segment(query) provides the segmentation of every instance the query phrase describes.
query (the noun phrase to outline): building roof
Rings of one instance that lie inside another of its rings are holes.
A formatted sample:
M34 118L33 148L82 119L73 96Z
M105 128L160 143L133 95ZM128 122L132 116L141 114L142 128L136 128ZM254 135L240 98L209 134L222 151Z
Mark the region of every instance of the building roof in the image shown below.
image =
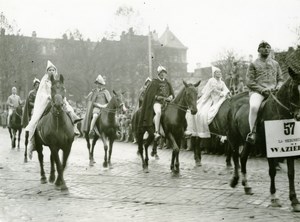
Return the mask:
M159 41L162 45L164 47L174 48L181 49L187 49L187 47L182 44L179 40L169 29L169 27L167 27L165 31L159 39Z

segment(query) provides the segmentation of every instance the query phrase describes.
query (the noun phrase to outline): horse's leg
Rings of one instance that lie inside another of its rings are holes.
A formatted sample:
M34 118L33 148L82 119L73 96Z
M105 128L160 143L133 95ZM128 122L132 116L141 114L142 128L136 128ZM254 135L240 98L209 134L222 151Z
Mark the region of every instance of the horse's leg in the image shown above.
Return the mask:
M226 167L229 169L233 168L232 167L231 161L232 155L232 150L229 144L229 142L226 142L225 147L226 164Z
M158 161L159 157L157 153L158 141L154 141L153 144L151 155L151 156L156 158Z
M63 160L62 164L63 170L64 171L66 167L68 158L71 150L72 142L68 144L68 146L67 144L63 150Z
M102 133L101 137L104 147L104 158L103 167L106 168L107 168L108 164L107 159L107 155L108 147L107 142L108 138L103 134L105 133Z
M154 130L152 128L148 128L147 130L149 135L144 145L145 151L145 163L144 172L147 173L149 172L148 167L149 158L148 153L148 148L151 144L153 140L154 142Z
M177 142L178 142L182 139L180 138L178 138L175 139L173 135L170 133L168 133L168 137L170 140L172 144L173 154L172 152L171 168L173 165L173 173L179 173L179 152L180 150ZM177 141L175 140L178 139L177 140Z
M245 193L248 195L252 195L252 188L248 185L247 176L247 168L246 170L247 160L250 153L250 148L248 143L245 143L244 146L244 148L241 154L241 170L243 179L242 180L242 184L244 187Z
M269 174L271 181L270 187L271 199L271 206L274 207L281 207L281 205L278 198L276 196L275 178L276 174L275 159L273 158L268 158L269 170Z
M18 149L20 149L20 137L22 132L22 128L21 127L18 131Z
M25 131L25 146L24 159L24 163L27 163L28 162L27 151L28 141L29 135L29 131Z
M92 144L92 146L90 150L90 154L89 158L90 160L90 164L88 165L92 166L95 164L93 163L96 163L94 159L94 150L96 143L99 138L99 136L95 134L93 137Z
M191 143L194 149L194 155L195 163L196 167L198 167L202 165L201 162L201 151L200 142L200 138L192 136L191 139Z
M55 170L54 159L52 154L50 154L50 172L49 181L50 183L54 183L55 179Z
M300 212L300 204L297 198L297 197L295 189L294 179L295 175L294 164L294 159L293 157L289 157L290 158L287 158L288 175L289 183L289 196L291 203L294 212Z
M91 155L90 146L89 133L88 132L84 132L84 137L86 141L87 145L87 147L89 155L90 164L91 166Z
M57 189L63 190L67 190L68 189L65 183L63 175L63 167L60 160L57 148L51 147L51 154L53 157L56 164L56 168L58 173L57 178L55 184Z
M136 134L137 136L138 150L140 156L142 161L142 166L144 170L146 166L143 153L143 148L144 144L143 146L144 141L143 140L143 136L145 132L145 130L141 128L138 128L138 132Z
M109 146L108 161L108 165L111 166L112 165L111 162L112 149L113 149L114 138L115 137L111 136L109 138Z
M233 158L234 166L234 173L230 183L230 185L232 188L236 187L237 183L238 185L239 175L239 146L235 144L233 145L230 144L232 149Z
M47 179L46 178L44 169L43 156L43 148L41 144L40 143L36 143L36 148L38 155L38 157L40 165L40 168L41 172L40 170L41 180L40 178L41 184L43 184L47 183Z

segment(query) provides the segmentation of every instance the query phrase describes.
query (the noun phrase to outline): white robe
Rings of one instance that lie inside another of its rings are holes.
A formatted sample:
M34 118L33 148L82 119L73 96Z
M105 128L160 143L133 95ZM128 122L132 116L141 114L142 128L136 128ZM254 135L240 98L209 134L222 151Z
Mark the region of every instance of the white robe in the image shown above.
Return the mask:
M208 125L212 122L218 111L220 107L225 100L225 96L229 93L229 90L225 84L222 80L218 80L215 78L210 78L205 86L202 91L202 95L200 99L198 100L197 105L198 112L194 118L195 118L194 122L197 132L196 134L201 138L210 138L210 133Z
M46 73L43 77L41 81L36 95L33 112L31 119L25 130L29 132L29 139L31 139L34 133L37 126L37 124L49 102L51 101L51 88L52 84L49 78L49 75ZM67 112L74 112L73 108L71 107L65 97L64 102L64 108L65 108Z

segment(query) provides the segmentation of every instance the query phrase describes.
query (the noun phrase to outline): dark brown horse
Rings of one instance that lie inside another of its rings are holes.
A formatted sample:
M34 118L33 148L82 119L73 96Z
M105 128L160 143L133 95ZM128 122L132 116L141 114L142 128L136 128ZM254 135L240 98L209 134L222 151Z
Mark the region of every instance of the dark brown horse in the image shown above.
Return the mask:
M10 118L10 126L8 126L8 128L10 135L11 141L11 145L13 149L16 147L16 138L17 140L18 141L17 148L20 149L20 139L22 131L22 108L21 103L13 112ZM18 139L15 137L17 137L17 131L18 133Z
M187 109L190 109L192 114L195 115L197 112L197 108L196 104L197 100L197 88L201 81L200 81L195 84L188 84L183 80L184 87L175 98L174 100L167 104L166 108L162 111L161 122L162 127L166 138L170 140L173 148L171 161L171 165L170 167L173 173L179 173L179 153L181 140L187 125L185 116ZM149 128L139 127L137 131L137 135L138 147L139 151L142 161L143 168L145 172L149 172L148 169L148 159L149 161L148 152L148 147L152 142L154 138L154 128ZM143 136L146 131L148 131L149 135L144 144ZM145 157L144 159L143 146L145 150Z
M54 181L57 189L66 190L68 189L65 183L63 173L67 163L67 160L69 156L74 138L74 133L73 124L70 118L64 110L64 96L65 98L64 80L62 75L60 75L60 80L55 80L52 75L50 79L52 83L51 92L51 107L48 113L43 115L39 121L34 135L35 137L36 149L38 153L38 158L40 163L41 175L41 183L46 183L47 181L45 174L43 163L43 145L50 147L51 154L50 158L51 166L49 182L53 183ZM60 149L63 151L63 157L62 164L58 153ZM58 174L55 182L55 171L54 162L56 165L57 172Z
M258 138L255 146L259 147L262 151L266 152L265 137L264 121L269 120L291 119L293 118L298 121L300 120L300 73L295 73L289 67L289 72L290 78L285 82L276 95L272 94L268 97L264 105L259 112L262 114L258 117L257 124L257 132ZM234 172L231 182L231 186L234 187L237 185L239 178L239 146L244 145L243 150L241 153L241 171L243 176L242 183L244 185L246 194L251 194L251 188L247 181L247 175L246 166L248 157L250 152L254 147L249 144L244 142L248 133L249 133L250 129L248 122L249 106L249 97L243 93L231 99L231 107L228 116L228 140L233 150ZM291 202L294 211L300 212L300 205L296 195L294 181L294 161L295 157L287 157L287 162L289 185L289 195ZM275 197L276 189L275 184L276 168L276 158L268 158L269 170L269 175L271 180L270 189L272 206L276 207L281 206L278 199Z
M118 126L116 122L116 114L119 109L123 109L123 111L127 111L123 101L123 95L113 91L113 95L111 99L106 108L101 109L101 113L96 122L95 126L100 135L102 142L103 142L105 154L104 157L103 167L106 167L111 164L111 158L114 140L117 138L117 134ZM96 143L100 136L96 133L93 138L92 144L92 148L90 148L90 144L89 137L88 133L85 132L85 138L87 142L87 146L89 151L90 166L93 166L95 162L94 159L94 148ZM108 151L108 157L106 156Z

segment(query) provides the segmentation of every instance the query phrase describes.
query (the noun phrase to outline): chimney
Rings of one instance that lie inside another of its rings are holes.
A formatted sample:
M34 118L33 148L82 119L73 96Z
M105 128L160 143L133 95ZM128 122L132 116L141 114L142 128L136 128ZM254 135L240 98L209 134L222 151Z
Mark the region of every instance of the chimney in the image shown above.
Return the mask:
M37 37L37 35L36 31L33 31L32 33L32 37L35 38Z

